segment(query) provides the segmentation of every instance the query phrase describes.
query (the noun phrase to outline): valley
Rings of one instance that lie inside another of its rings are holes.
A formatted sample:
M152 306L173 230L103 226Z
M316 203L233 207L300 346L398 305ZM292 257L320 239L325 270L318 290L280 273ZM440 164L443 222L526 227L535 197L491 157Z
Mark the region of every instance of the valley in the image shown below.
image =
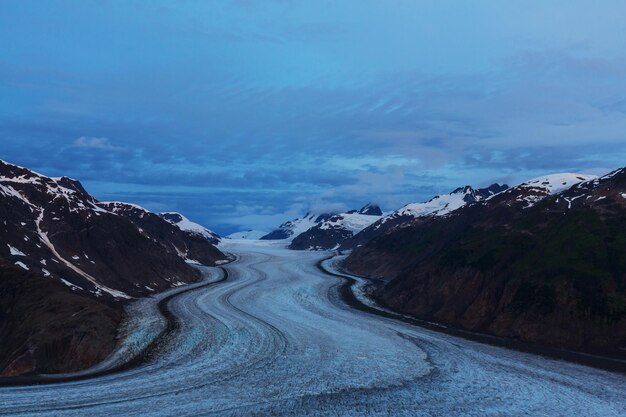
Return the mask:
M329 252L288 251L283 242L249 242L232 240L223 244L223 250L237 255L238 260L223 267L229 274L226 281L180 294L169 302L169 308L179 321L181 327L163 341L149 360L133 368L93 378L64 383L0 388L0 414L5 415L137 415L151 409L151 415L218 415L235 416L272 415L430 415L438 413L472 415L530 414L537 415L624 415L626 404L623 395L626 385L623 375L477 343L363 312L347 306L339 294L343 279L322 272L316 266Z

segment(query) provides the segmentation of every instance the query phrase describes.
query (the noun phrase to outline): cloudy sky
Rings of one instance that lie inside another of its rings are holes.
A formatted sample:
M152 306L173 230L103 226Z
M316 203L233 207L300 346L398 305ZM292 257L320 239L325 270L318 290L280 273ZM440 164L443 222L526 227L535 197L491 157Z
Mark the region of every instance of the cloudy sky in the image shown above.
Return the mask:
M623 0L583 1L344 0L276 1L265 0L211 1L14 1L0 1L0 158L54 176L67 175L81 180L98 199L135 202L155 211L177 210L223 234L247 228L267 229L304 211L356 208L371 200L388 210L467 184L482 186L495 181L514 183L545 173L567 171L601 173L626 164L626 4Z

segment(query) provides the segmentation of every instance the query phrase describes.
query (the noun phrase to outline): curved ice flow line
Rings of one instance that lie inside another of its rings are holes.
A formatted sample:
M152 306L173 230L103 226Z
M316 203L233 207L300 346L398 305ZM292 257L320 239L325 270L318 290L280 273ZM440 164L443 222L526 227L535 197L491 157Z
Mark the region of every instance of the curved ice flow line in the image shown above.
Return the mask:
M339 295L340 279L323 273L315 265L329 253L294 252L268 244L232 242L227 249L240 255L240 261L226 266L230 279L216 285L187 292L172 299L168 307L180 321L180 329L166 339L153 359L139 367L87 380L40 386L0 388L0 414L5 415L262 415L520 415L623 415L626 410L626 380L621 375L472 342L359 311L346 306Z
M164 333L168 332L168 319L160 312L160 303L181 293L189 291L218 282L225 278L220 268L199 265L195 267L203 273L202 281L169 289L153 296L139 299L133 302L126 307L127 318L120 330L120 340L115 350L101 362L87 369L76 372L61 374L43 374L31 379L36 383L68 381L97 375L132 366L134 361L136 365L141 365L144 361L143 355L152 354L147 350L155 343L159 337L172 337Z
M626 374L626 360L615 357L594 355L593 354L539 345L505 338L485 333L475 332L454 327L450 327L443 324L416 318L412 316L399 313L380 305L368 295L369 291L376 286L376 280L367 279L350 273L341 267L341 263L348 255L334 254L329 257L320 261L317 266L324 272L339 277L345 278L348 282L343 294L346 302L354 307L367 312L403 321L415 325L476 341L525 352L541 355L560 360L565 360L573 362Z

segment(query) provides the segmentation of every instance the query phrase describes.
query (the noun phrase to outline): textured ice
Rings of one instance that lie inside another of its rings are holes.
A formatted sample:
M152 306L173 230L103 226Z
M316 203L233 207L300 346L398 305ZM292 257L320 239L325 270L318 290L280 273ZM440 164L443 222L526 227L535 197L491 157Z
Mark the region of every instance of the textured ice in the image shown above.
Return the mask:
M286 250L283 243L230 241L223 247L238 256L238 260L223 267L230 273L225 282L183 293L171 300L170 307L182 327L160 346L152 359L140 367L91 379L52 385L0 388L0 415L70 416L101 415L205 416L501 416L505 415L578 416L622 416L626 414L626 378L622 375L468 341L356 310L345 305L339 295L340 278L323 273L315 266L329 252L303 252ZM137 334L135 339L144 341L145 335Z

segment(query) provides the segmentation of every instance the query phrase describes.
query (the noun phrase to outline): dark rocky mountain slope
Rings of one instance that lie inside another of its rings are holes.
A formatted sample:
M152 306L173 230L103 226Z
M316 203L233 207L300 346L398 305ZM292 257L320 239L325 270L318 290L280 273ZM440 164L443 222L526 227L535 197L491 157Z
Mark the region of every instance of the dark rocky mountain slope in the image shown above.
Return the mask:
M208 231L204 234L195 231L182 229L177 225L185 221L190 222L180 214L176 213L155 214L137 205L119 202L104 202L97 205L111 212L127 218L136 225L141 232L155 241L162 243L168 250L190 263L197 263L205 265L215 265L216 262L224 260L226 256L213 245L219 243L219 237L215 234Z
M597 179L571 174L552 176L530 181L442 217L420 218L408 225L382 234L352 253L345 262L346 269L361 275L383 278L388 282L373 295L381 304L399 312L461 328L549 346L598 353L626 356L626 168Z
M190 259L211 265L228 258L207 240L200 242L159 216L128 205L112 206L100 203L87 193L79 182L66 177L50 178L21 167L0 161L0 260L7 275L25 277L18 292L10 279L0 281L0 292L3 296L3 303L12 300L20 305L2 304L2 311L22 311L28 318L39 317L37 322L46 323L48 318L61 317L61 311L72 311L73 305L88 305L103 313L87 316L80 314L94 326L101 326L105 329L118 318L124 301L200 279L200 274L186 261ZM36 354L37 346L20 344L19 339L3 338L4 350L13 352L6 357L18 357L28 350L39 359L29 372L40 372L46 369L74 369L71 365L87 364L97 356L93 351L107 351L97 334L93 332L92 350L77 350L75 361L67 362L61 357L48 357L52 362L45 362ZM5 334L22 334L45 339L49 332L56 331L59 352L63 345L70 350L75 330L74 321L67 317L57 326L39 330L28 325L36 322L6 321L3 328ZM41 294L38 285L50 288L51 298L45 303L28 302L29 288L33 295ZM55 309L56 299L70 304ZM15 293L14 299L6 295ZM80 358L80 351L87 355Z
M68 290L67 286L55 280L43 279L35 273L26 271L20 267L8 264L4 259L0 259L0 341L0 378L35 373L56 373L69 372L87 368L103 360L115 347L117 331L123 316L123 311L117 306L111 305L111 301L101 300Z

